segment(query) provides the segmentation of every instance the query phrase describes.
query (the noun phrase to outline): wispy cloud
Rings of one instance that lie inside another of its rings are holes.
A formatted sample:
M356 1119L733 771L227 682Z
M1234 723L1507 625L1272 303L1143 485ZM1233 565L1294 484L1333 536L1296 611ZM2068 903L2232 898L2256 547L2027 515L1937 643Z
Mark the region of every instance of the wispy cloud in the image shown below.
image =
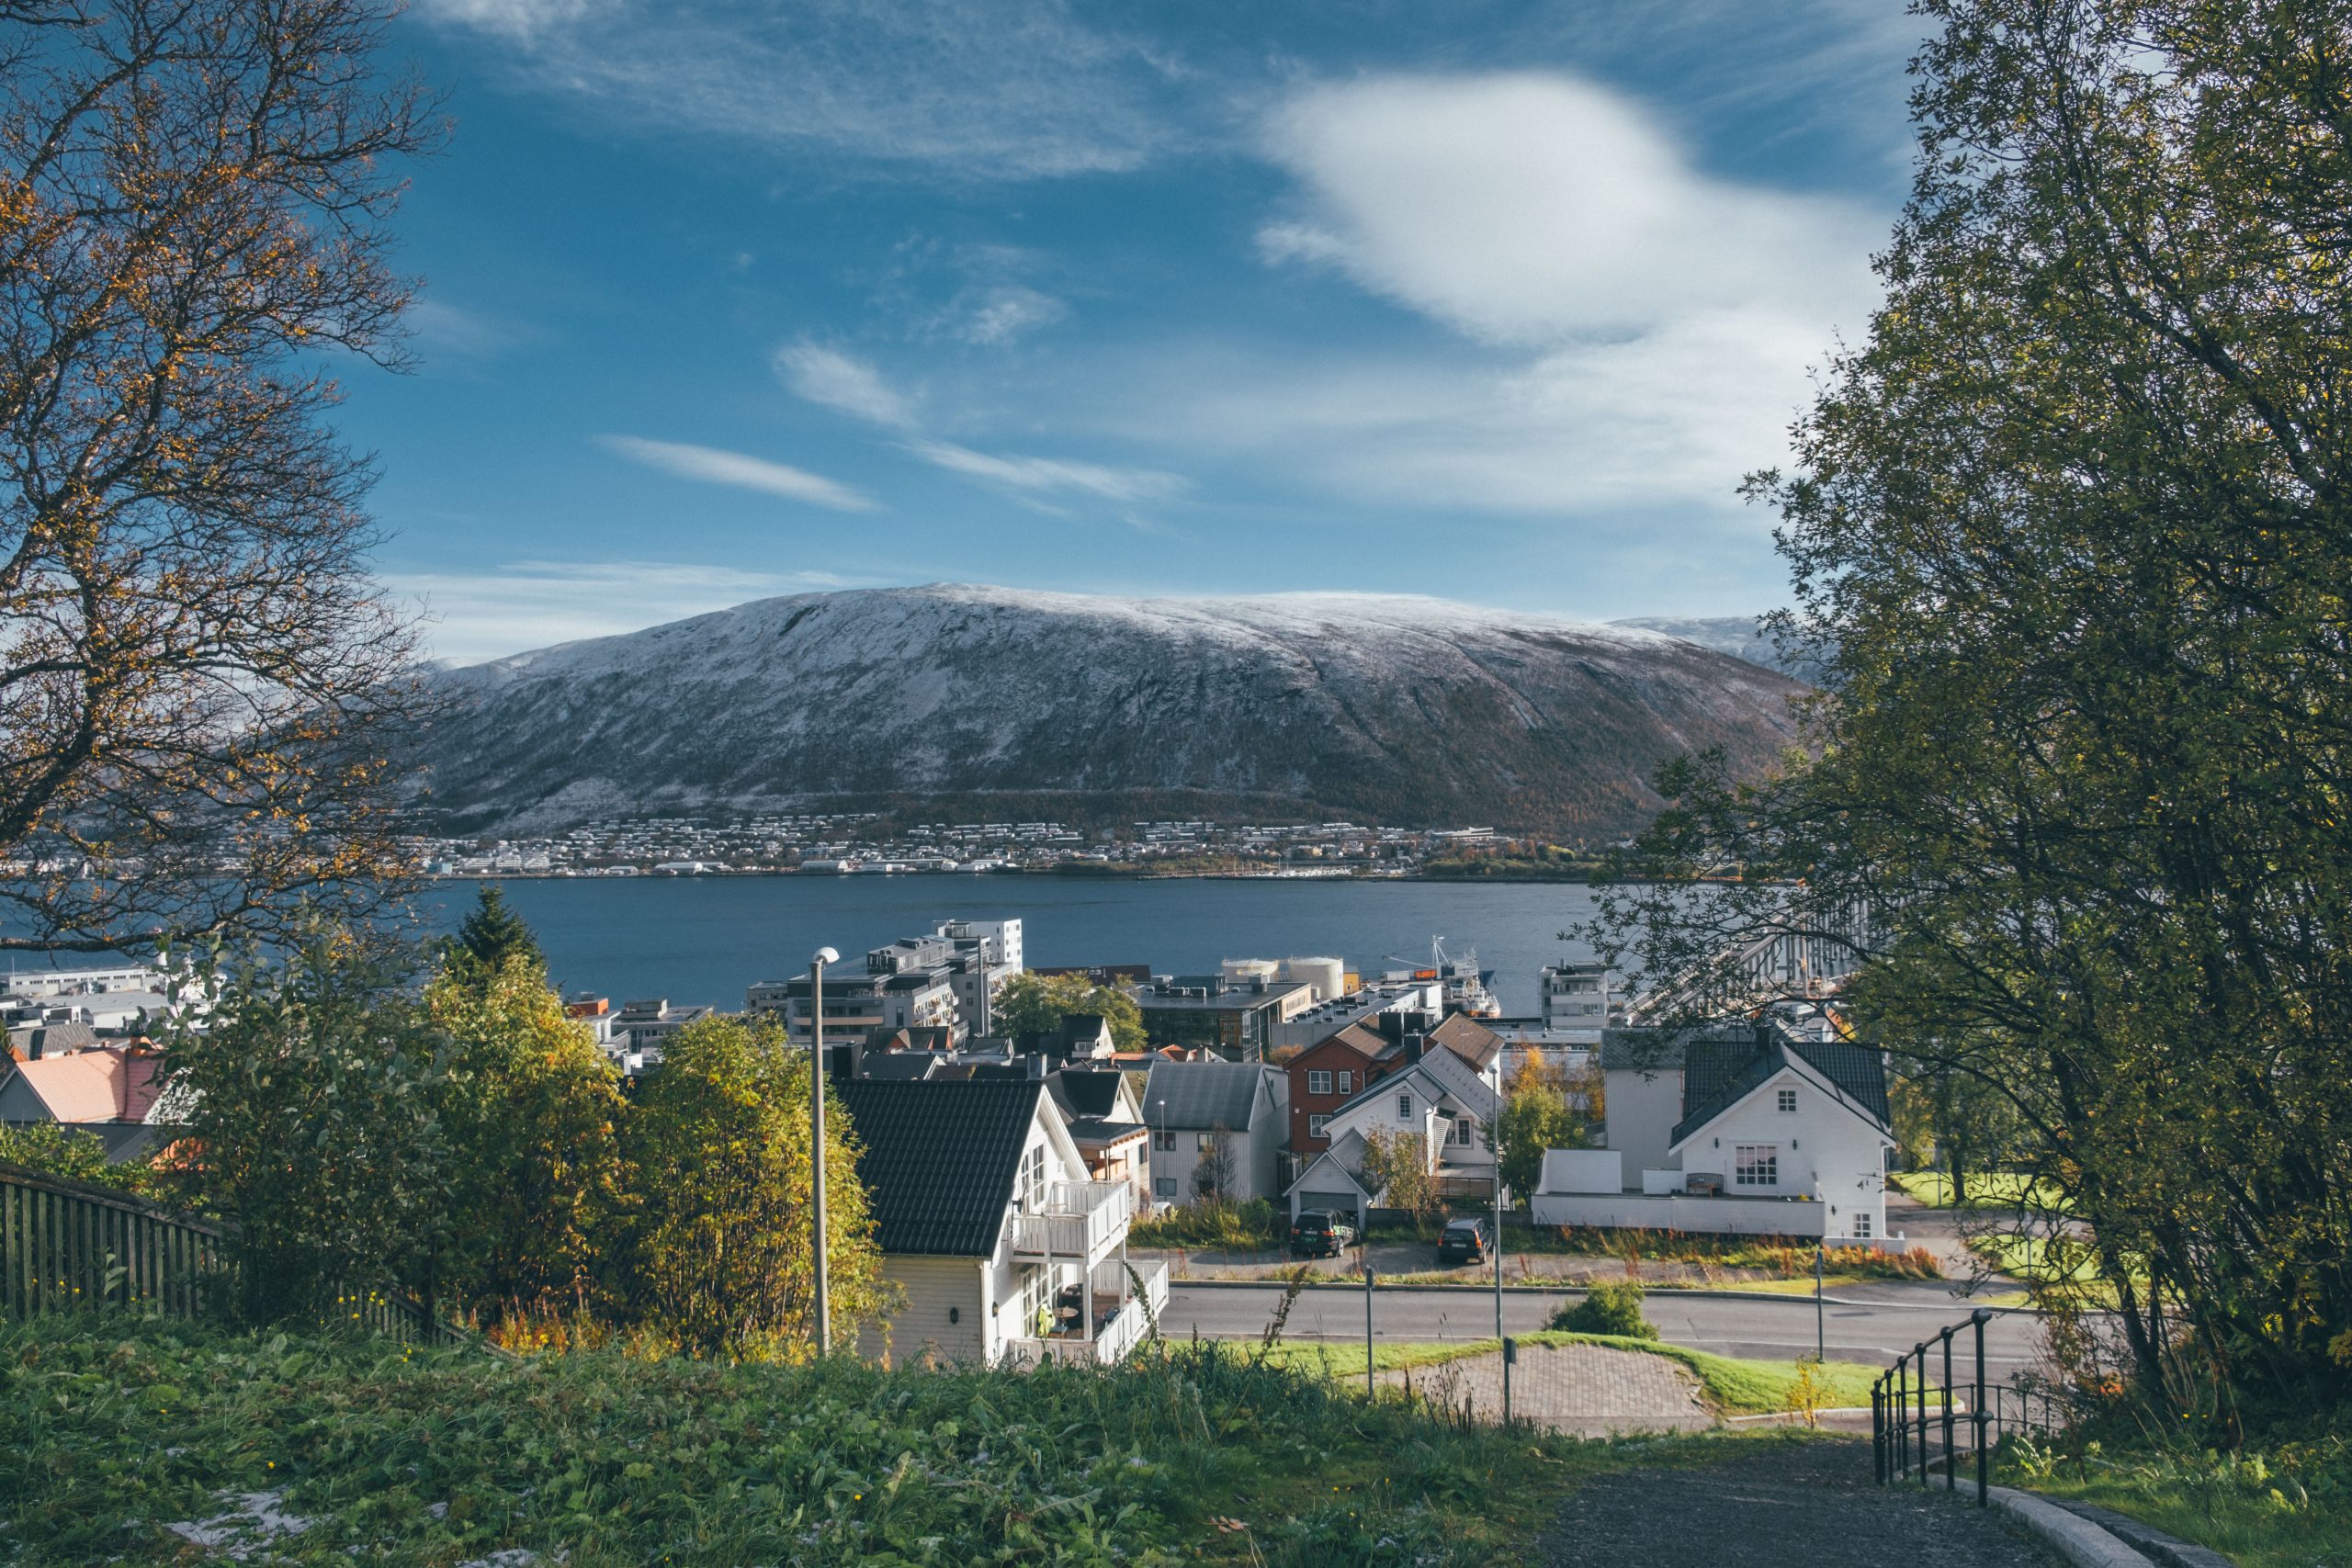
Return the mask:
M797 151L821 151L877 165L920 164L969 176L1023 178L1131 168L1186 134L1159 104L1171 71L1159 47L1080 22L1061 0L800 0L789 6L718 0L424 0L427 17L504 39L526 77L545 91L587 97L645 118Z
M933 466L992 486L1031 494L1081 493L1114 502L1135 503L1168 501L1183 492L1187 483L1181 476L1151 469L1113 467L1087 462L1031 457L990 455L944 441L920 439L904 444L908 451Z
M875 510L877 502L854 489L796 467L724 449L610 434L597 438L607 449L641 465L697 481L763 492L838 511L861 512Z
M897 429L911 429L917 424L916 400L891 386L874 366L837 350L804 341L779 348L773 358L774 369L788 389L802 399L873 423Z
M940 313L939 328L948 335L974 345L1006 346L1036 331L1067 319L1070 310L1063 299L1023 285L1006 284L964 290Z
M469 664L582 638L617 635L773 595L854 586L852 581L825 573L767 573L694 564L650 561L560 562L519 559L486 572L393 574L385 582L395 597L424 616L425 638L434 658L449 664Z

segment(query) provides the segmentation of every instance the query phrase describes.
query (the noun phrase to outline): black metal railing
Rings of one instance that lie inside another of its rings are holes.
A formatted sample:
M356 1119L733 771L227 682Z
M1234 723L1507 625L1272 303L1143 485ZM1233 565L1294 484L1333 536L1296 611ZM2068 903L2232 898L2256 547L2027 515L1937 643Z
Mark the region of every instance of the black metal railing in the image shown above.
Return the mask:
M1991 1452L2010 1434L2062 1431L2073 1419L2064 1401L2049 1389L1988 1382L1985 1370L1984 1330L1995 1313L1979 1307L1965 1323L1950 1325L1898 1359L1872 1386L1873 1452L1876 1481L1882 1485L1916 1477L1923 1487L1931 1484L1933 1472L1940 1468L1947 1490L1956 1490L1962 1457L1973 1455L1978 1505L1987 1504ZM1953 1365L1954 1338L1965 1333L1973 1337L1973 1367L1965 1382L1956 1382ZM1940 1380L1930 1382L1930 1352L1940 1356ZM1964 1408L1955 1407L1955 1390L1964 1388ZM1958 1440L1964 1429L1968 1441L1963 1450Z

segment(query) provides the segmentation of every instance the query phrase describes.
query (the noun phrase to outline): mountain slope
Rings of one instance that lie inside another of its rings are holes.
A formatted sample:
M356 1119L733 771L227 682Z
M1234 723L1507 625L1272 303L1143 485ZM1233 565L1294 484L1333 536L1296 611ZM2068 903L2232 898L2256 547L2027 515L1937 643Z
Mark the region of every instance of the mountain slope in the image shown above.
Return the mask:
M1822 660L1801 650L1793 658L1784 657L1758 617L1732 616L1709 618L1634 617L1611 622L1613 626L1650 630L1702 646L1809 683L1819 683Z
M456 709L424 738L434 813L452 830L539 831L602 815L798 808L916 808L958 818L1025 815L1102 822L1177 814L1266 820L1336 817L1408 826L1480 823L1566 836L1623 833L1656 807L1645 781L1658 761L1690 749L1721 744L1742 765L1759 765L1789 739L1792 681L1722 654L1652 632L1510 615L1425 599L1306 595L1222 600L1129 600L940 585L774 598L632 634L556 647L438 675Z

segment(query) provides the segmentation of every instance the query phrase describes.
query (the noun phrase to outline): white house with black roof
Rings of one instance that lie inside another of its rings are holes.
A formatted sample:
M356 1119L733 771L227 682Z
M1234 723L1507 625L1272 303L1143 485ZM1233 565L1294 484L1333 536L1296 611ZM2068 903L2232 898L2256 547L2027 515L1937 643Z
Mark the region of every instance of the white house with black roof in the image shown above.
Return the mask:
M1288 1138L1287 1077L1282 1069L1259 1063L1212 1060L1182 1062L1159 1059L1151 1065L1142 1097L1142 1118L1151 1135L1150 1178L1155 1202L1183 1204L1194 1201L1203 1160L1222 1158L1227 1169L1227 1196L1238 1201L1278 1198L1280 1154Z
M1287 1191L1292 1216L1311 1209L1350 1216L1361 1230L1373 1209L1388 1207L1387 1189L1364 1171L1368 1139L1376 1134L1419 1138L1429 1175L1438 1179L1440 1193L1453 1197L1491 1197L1497 1162L1490 1135L1501 1104L1493 1078L1454 1051L1416 1036L1409 1039L1410 1060L1366 1087L1329 1113L1323 1129L1332 1143L1306 1165Z
M1163 1263L1128 1264L1126 1240L1133 1194L1129 1183L1090 1181L1084 1160L1044 1082L1007 1077L954 1081L839 1080L832 1086L863 1143L859 1170L876 1224L884 1273L905 1292L905 1305L887 1326L861 1336L860 1354L904 1362L928 1356L969 1366L1065 1359L1114 1362L1141 1340L1148 1318L1165 1308L1168 1278Z
M1530 1213L1534 1224L1812 1237L1874 1245L1889 1239L1884 1220L1884 1161L1894 1146L1883 1054L1876 1049L1798 1034L1770 1021L1691 1030L1611 1029L1602 1038L1601 1061L1606 1081L1606 1146L1599 1150L1548 1150Z

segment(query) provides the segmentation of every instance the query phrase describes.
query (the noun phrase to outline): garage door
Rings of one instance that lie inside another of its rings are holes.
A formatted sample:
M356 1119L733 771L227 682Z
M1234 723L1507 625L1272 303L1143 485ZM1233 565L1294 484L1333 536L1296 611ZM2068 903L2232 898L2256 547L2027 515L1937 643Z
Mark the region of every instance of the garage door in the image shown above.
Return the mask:
M1307 1191L1300 1194L1296 1212L1317 1210L1338 1214L1352 1224L1360 1224L1357 1195L1351 1191L1323 1192Z

